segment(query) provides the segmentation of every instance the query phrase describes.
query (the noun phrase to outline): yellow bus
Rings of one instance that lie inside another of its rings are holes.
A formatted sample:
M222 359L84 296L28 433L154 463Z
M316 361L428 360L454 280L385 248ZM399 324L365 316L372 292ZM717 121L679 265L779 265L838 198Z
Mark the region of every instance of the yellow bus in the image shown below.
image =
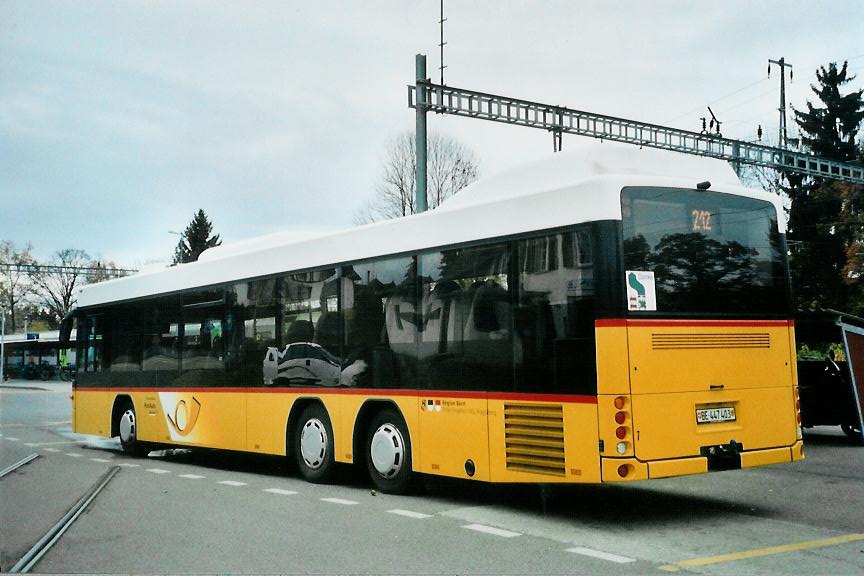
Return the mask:
M73 387L73 430L120 439L124 451L141 455L158 446L205 447L285 456L295 460L304 479L325 483L339 462L364 465L378 490L404 493L417 473L495 482L590 483L643 480L793 461L803 459L782 206L774 195L744 188L725 162L665 152L604 144L547 160L470 186L434 211L324 235L279 234L206 251L200 261L81 288L76 311L79 369Z

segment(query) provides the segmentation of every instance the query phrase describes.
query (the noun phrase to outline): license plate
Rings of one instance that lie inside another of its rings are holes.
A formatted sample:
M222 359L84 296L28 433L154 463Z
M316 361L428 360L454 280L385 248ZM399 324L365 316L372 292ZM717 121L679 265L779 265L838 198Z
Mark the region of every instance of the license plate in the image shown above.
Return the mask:
M736 420L735 407L720 407L718 408L696 409L696 419L698 424L735 421Z

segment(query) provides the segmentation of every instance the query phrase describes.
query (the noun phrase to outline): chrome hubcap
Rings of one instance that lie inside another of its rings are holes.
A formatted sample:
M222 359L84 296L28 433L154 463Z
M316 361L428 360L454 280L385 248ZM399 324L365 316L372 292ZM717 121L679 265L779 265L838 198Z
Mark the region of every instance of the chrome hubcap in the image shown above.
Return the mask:
M119 425L120 438L123 443L128 443L135 440L136 435L135 412L131 409L127 409L121 417Z
M373 434L370 449L372 463L376 471L384 478L391 478L397 475L401 469L404 461L404 440L398 428L392 424L386 423L379 427Z
M300 449L301 455L306 465L311 469L317 469L322 465L325 460L328 440L326 429L323 423L317 418L313 418L308 420L301 430L300 439Z

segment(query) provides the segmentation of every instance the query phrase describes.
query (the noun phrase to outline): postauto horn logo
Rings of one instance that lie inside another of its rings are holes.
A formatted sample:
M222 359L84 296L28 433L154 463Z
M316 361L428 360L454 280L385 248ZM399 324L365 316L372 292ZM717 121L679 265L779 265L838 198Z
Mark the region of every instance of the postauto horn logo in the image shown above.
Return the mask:
M188 437L193 430L197 422L201 409L201 403L193 396L190 398L184 398L181 394L171 393L160 393L159 398L169 429L170 434L173 440L177 440Z

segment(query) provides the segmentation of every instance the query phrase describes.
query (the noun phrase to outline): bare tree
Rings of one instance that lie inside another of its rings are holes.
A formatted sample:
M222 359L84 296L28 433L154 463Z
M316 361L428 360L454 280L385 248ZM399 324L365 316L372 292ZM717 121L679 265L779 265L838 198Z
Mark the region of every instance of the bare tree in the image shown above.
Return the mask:
M84 272L74 268L94 268L100 263L92 261L89 255L84 250L70 249L56 251L53 261L49 265L67 267L63 270L38 272L31 274L31 278L37 290L45 305L53 316L59 320L65 317L75 303L75 289L85 278Z
M416 213L415 183L416 149L414 133L404 132L391 139L387 147L383 164L383 173L374 195L355 216L355 223L362 224L404 216ZM434 133L429 136L427 147L427 199L429 208L433 209L479 177L479 167L474 152L450 137Z
M86 266L92 270L92 271L87 272L85 279L87 284L93 284L109 280L118 277L114 272L117 269L122 267L112 260L108 261L92 261Z
M20 250L16 248L15 243L8 241L3 241L0 245L0 264L10 265L0 270L0 297L6 306L10 321L9 332L16 332L16 312L22 309L22 304L32 291L32 286L28 279L28 272L13 268L16 265L25 265L33 263L32 252L32 246L28 244Z

